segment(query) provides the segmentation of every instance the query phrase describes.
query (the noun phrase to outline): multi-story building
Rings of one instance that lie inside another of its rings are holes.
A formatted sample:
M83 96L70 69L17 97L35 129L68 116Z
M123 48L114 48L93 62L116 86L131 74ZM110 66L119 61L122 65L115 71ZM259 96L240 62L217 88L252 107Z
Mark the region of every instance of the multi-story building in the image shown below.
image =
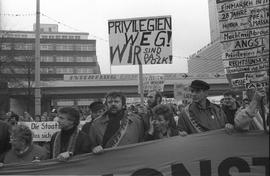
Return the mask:
M88 33L80 33L58 32L58 25L41 25L40 43L41 63L41 80L62 80L64 74L85 73L92 73L99 74L100 70L96 55L96 40L88 40ZM10 68L6 68L0 72L7 74L13 73L11 74L21 77L25 77L25 65L29 62L31 62L31 69L34 69L35 45L35 31L0 31L1 44L0 48L2 57L4 56L16 62L16 65L12 65L14 72L10 72Z
M209 13L210 29L211 43L208 44L195 53L190 56L188 62L188 72L192 74L193 73L224 73L224 69L222 61L222 46L219 39L219 34L220 36L218 17L217 9L216 0L208 0Z
M65 74L100 74L100 68L97 61L96 50L96 41L88 39L88 33L78 32L58 32L58 24L40 24L40 77L41 81L63 80ZM0 30L0 75L2 82L6 80L6 81L14 84L23 81L29 82L34 81L35 63L34 65L35 53L35 24L32 31L14 31ZM30 85L28 84L28 90Z
M211 42L213 42L217 40L217 38L218 40L220 35L219 24L218 18L217 5L216 0L208 0L209 19L210 28L210 32Z
M224 73L224 69L222 61L222 48L221 44L218 39L217 41L212 42L207 45L189 57L188 62L188 73L192 74L193 73Z

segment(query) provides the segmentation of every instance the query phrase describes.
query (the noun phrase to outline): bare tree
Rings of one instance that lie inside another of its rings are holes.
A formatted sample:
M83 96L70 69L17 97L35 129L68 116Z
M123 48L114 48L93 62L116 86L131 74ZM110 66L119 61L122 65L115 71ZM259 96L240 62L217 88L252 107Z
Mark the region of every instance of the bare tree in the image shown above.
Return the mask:
M15 56L15 54L14 43L8 42L7 43L6 36L2 36L0 39L0 83L4 84L8 84L8 88L16 89L20 89L20 91L25 97L27 110L29 113L33 100L33 93L34 71L34 56L30 55L26 56ZM7 97L3 98L3 102L9 101ZM0 104L1 106L1 102L0 100Z

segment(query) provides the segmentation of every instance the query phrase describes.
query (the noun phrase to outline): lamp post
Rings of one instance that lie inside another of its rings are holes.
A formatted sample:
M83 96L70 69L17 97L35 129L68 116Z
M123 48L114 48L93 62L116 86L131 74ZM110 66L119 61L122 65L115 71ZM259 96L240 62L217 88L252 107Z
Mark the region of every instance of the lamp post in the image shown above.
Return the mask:
M35 37L35 115L40 115L41 113L41 100L40 83L40 0L36 0L36 28L35 32L36 36Z

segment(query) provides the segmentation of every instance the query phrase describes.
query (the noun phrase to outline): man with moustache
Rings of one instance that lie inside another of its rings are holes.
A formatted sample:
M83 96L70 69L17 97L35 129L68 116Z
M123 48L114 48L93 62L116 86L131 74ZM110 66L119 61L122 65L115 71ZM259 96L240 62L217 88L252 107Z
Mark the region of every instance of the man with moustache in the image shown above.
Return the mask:
M106 99L107 111L101 116L94 121L93 120L92 126L89 133L91 142L93 146L92 150L94 154L95 153L101 153L104 148L113 148L124 145L136 143L143 141L144 134L143 121L140 116L126 111L126 97L120 92L112 92L107 94Z
M201 80L194 80L191 84L190 88L192 96L192 103L186 106L184 111L180 114L178 122L178 124L180 131L184 131L188 133L188 134L204 132L212 130L220 129L225 128L225 129L229 134L233 129L233 125L229 124L225 114L220 106L217 105L210 102L207 98L208 94L208 90L210 89L210 85L207 83Z

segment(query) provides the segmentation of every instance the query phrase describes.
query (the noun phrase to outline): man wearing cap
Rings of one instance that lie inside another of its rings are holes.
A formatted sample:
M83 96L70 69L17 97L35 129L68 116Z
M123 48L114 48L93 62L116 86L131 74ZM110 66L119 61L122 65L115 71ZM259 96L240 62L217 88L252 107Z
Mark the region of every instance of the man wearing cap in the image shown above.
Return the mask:
M64 107L59 110L58 121L61 131L54 133L51 139L50 146L51 151L50 149L51 158L57 158L57 159L62 161L66 160L72 156L75 155L80 154L87 153L91 151L91 143L89 137L83 132L79 130L78 126L80 122L80 115L78 110L74 108L70 107Z
M224 128L229 132L234 128L231 124L227 123L227 119L225 114L221 108L221 107L217 105L212 103L207 99L208 93L209 88L210 88L209 84L201 80L194 80L191 84L190 88L192 96L192 103L186 106L185 109L180 115L178 122L179 129L182 131L186 131L189 134L209 131Z
M89 135L89 132L91 125L95 119L99 117L106 111L106 106L102 103L104 102L99 101L95 101L90 104L89 108L91 112L91 117L90 121L87 122L83 125L82 130L84 132Z

